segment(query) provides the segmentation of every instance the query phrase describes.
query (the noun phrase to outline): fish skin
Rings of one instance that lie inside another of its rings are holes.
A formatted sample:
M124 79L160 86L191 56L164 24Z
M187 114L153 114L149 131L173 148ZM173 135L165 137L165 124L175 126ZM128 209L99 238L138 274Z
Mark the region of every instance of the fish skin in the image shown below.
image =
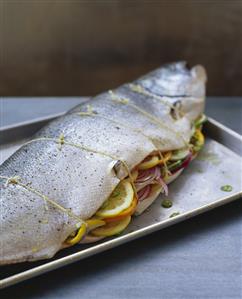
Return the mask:
M78 106L66 115L50 123L32 138L50 137L57 139L62 133L66 141L83 146L87 146L108 154L107 156L82 150L76 147L65 144L59 150L57 142L51 141L37 141L23 146L0 166L0 175L9 177L19 176L23 182L67 208L84 220L92 216L103 203L120 181L127 174L124 169L116 176L114 167L118 160L125 160L130 170L151 153L158 149L162 151L184 147L184 140L188 142L191 136L191 122L203 112L206 76L203 68L198 66L188 70L183 62L166 65L134 82L163 97L172 104L180 100L182 109L185 114L181 119L174 121L170 114L170 108L162 104L152 97L133 92L127 84L116 89L115 94L122 98L128 98L130 103L134 104L161 120L163 124L172 128L171 132L164 127L151 122L151 120L131 106L113 101L109 93L103 93L95 97L88 103ZM1 196L0 201L1 216L0 221L0 264L6 264L50 258L62 248L64 240L76 229L77 220L48 204L48 210L43 199L39 196L15 184L6 185L6 180L0 179ZM79 115L79 111L88 111L90 103L97 116ZM183 136L178 138L177 132Z
M95 112L112 120L124 123L132 128L142 130L143 134L149 136L157 148L164 151L178 149L184 147L189 141L192 134L191 124L197 117L203 113L205 104L205 92L206 74L203 66L196 66L188 70L184 62L180 62L167 65L158 69L133 82L139 85L161 97L163 101L168 102L168 106L163 104L157 99L138 93L134 92L129 88L129 84L125 84L116 89L115 92L120 98L128 99L130 103L137 105L147 112L162 120L162 122L167 125L163 127L153 123L146 117L139 112L128 105L119 103L112 101L110 95L106 92L95 97L89 102L84 103L74 108L70 113L75 113L82 111L86 111L91 104ZM171 110L169 105L173 105L180 101L181 109L185 116L175 121L170 114ZM173 130L167 130L167 126ZM176 131L182 138L177 136Z
M181 61L165 65L164 66L153 71L136 80L135 82L141 83L145 88L149 90L158 95L170 97L171 99L175 97L185 98L188 97L199 97L203 98L205 95L205 84L207 80L206 72L203 66L197 65L190 69L187 68L187 64L185 61Z

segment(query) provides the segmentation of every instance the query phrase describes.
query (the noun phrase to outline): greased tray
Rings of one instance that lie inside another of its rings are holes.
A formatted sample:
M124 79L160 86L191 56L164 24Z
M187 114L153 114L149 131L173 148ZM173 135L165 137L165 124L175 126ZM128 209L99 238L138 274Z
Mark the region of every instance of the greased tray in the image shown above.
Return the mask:
M1 266L0 277L0 288L6 287L85 258L98 253L172 225L240 198L242 194L242 184L241 180L242 166L242 137L238 134L227 128L213 119L209 119L205 125L204 130L206 137L206 143L204 148L197 158L189 166L176 181L171 184L169 190L169 197L173 202L173 206L169 209L165 209L161 207L162 194L155 203L140 216L134 218L128 228L120 235L116 237L103 240L98 243L87 245L79 245L63 250L50 260L5 266ZM38 130L49 121L61 115L59 114L44 118L34 120L36 121L22 123L12 126L4 127L0 129L0 164L6 159ZM231 185L234 189L230 192L225 192L220 189L224 185ZM169 217L173 214L178 212L180 214L174 217Z

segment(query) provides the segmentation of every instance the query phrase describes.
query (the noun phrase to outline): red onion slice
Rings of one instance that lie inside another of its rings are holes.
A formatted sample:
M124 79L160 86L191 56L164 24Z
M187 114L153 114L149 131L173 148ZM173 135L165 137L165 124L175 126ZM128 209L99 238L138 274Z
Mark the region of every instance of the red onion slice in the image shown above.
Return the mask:
M155 167L155 172L154 173L155 179L157 179L161 177L161 171L160 167Z
M138 172L138 176L136 180L138 182L142 182L151 178L152 176L153 178L154 172L154 168L149 168L151 169L143 170L139 170Z
M136 182L139 183L149 180L152 178L157 178L155 177L160 176L160 167L158 167L156 166L144 171L139 171L138 178L137 176Z
M151 185L149 185L147 186L142 189L137 193L138 197L138 201L142 201L147 198L150 194L151 190Z
M135 186L138 193L141 189L142 189L149 185L153 184L153 180L154 182L153 178L152 180L145 182L137 184L135 182Z
M158 182L162 187L166 196L168 195L168 186L167 185L161 177L160 176L157 180L157 184Z
M149 171L145 171L146 176L145 178L144 171L142 171L142 179L135 180L135 185L137 189L137 191L139 191L148 185L152 184L156 184L158 179L161 177L161 171L160 167L156 167L158 166L151 168L150 167ZM139 176L137 177L139 178Z
M168 188L161 176L161 171L160 167L156 166L154 167L144 171L140 171L136 181L135 180L135 185L138 191L138 196L139 200L143 200L148 197L151 191L151 188L152 184L157 184L161 185L166 195L168 194Z

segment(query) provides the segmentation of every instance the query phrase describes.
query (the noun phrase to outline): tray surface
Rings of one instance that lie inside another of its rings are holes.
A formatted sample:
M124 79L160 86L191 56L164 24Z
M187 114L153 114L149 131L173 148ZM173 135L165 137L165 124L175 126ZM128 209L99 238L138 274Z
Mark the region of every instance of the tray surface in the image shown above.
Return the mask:
M133 219L132 223L120 236L110 239L104 240L96 244L88 245L78 245L66 250L61 251L53 259L44 261L2 267L0 285L4 287L43 273L105 250L154 231L176 223L241 197L241 179L238 173L241 173L242 160L240 156L233 151L239 153L241 148L241 139L239 135L212 120L210 120L206 127L206 145L198 157L190 165L175 182L170 185L169 192L169 197L173 202L173 206L169 209L165 209L161 207L162 196L160 196L152 206L142 215ZM0 154L0 163L1 163L28 139L22 139L12 143L2 144ZM231 185L234 189L230 192L225 192L220 189L224 185ZM171 214L175 212L179 212L178 216L170 218ZM217 138L223 145L212 139L217 136ZM11 128L13 132L15 128Z

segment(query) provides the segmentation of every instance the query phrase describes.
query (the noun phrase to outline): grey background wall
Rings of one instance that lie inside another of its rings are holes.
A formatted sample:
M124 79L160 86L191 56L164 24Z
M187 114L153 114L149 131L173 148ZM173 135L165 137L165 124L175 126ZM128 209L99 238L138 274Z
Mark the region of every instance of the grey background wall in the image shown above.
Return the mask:
M236 0L227 1L221 0L201 1L203 0L139 1L97 1L37 0L24 1L0 0L0 96L15 95L15 96L30 95L90 95L115 86L132 79L166 62L177 60L188 60L190 65L201 63L206 67L209 75L208 88L208 95L242 95L242 0Z

